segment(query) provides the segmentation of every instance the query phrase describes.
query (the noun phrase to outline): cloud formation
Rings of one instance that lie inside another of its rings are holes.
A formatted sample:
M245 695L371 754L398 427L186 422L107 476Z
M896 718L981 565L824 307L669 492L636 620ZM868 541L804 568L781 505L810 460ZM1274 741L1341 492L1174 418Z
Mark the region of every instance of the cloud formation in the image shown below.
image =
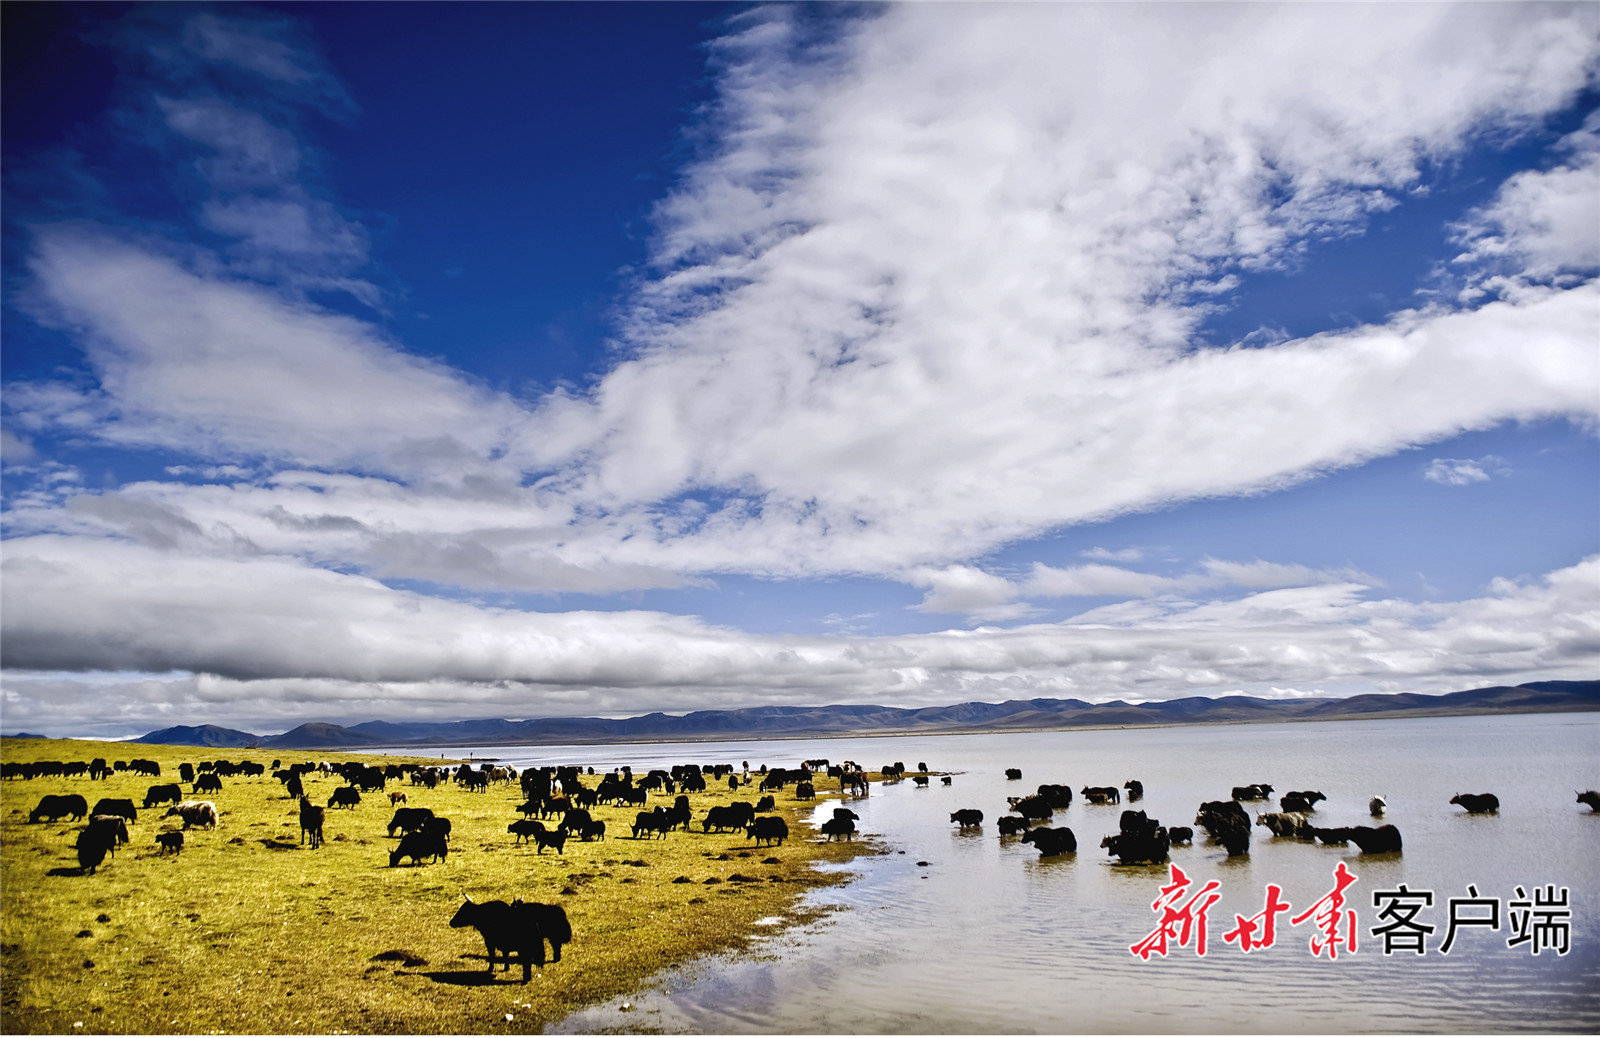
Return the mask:
M1510 474L1502 459L1491 455L1478 459L1460 459L1434 458L1424 470L1424 478L1429 481L1451 486L1461 486L1488 481L1495 476L1504 476Z
M7 713L41 726L59 719L108 682L160 698L177 687L193 703L214 696L258 724L299 715L358 721L377 710L403 716L426 710L515 716L694 709L720 705L867 701L912 705L1039 696L1141 699L1208 691L1347 691L1383 687L1445 691L1464 681L1587 677L1600 642L1600 605L1593 594L1600 557L1529 582L1500 581L1479 599L1419 604L1375 597L1357 582L1285 587L1200 602L1175 593L1087 612L1064 622L893 636L782 637L753 635L683 617L647 611L538 614L448 602L279 558L226 563L102 540L90 551L70 537L38 537L11 541L3 566L4 665L33 675L8 680ZM70 673L131 671L159 677L100 678L64 696ZM128 708L146 709L140 693Z
M34 224L27 242L26 312L84 349L81 377L7 385L6 452L33 481L8 499L4 639L8 707L45 717L72 673L153 673L115 685L132 703L248 697L344 718L370 704L548 704L581 712L869 697L909 703L1038 694L1145 695L1264 688L1450 687L1463 675L1577 676L1595 642L1594 560L1467 601L1424 605L1378 597L1367 574L1276 560L1202 560L1185 573L1149 573L1135 551L1091 550L1084 565L986 566L990 552L1052 530L1206 498L1263 494L1413 447L1516 420L1600 418L1595 215L1600 179L1594 122L1568 137L1555 166L1518 173L1455 229L1460 293L1352 328L1214 343L1205 328L1247 277L1290 269L1320 243L1352 235L1426 189L1426 172L1493 138L1530 132L1597 82L1600 16L1586 6L900 5L866 9L758 8L739 15L710 50L718 100L694 129L702 149L657 207L650 267L630 285L613 362L589 384L530 398L488 389L474 374L416 355L381 331L366 228L325 189L304 120L347 117L354 104L291 21L188 11L122 37L145 58L140 128L191 184L184 228L105 218ZM725 573L786 580L870 575L921 591L920 612L1012 626L899 637L779 639L653 611L537 613L462 600L480 592L603 593L701 586ZM50 435L160 453L167 477L97 489L36 455ZM1425 478L1459 485L1490 476L1491 463L1437 458ZM1043 602L1097 600L1067 623L1034 623Z

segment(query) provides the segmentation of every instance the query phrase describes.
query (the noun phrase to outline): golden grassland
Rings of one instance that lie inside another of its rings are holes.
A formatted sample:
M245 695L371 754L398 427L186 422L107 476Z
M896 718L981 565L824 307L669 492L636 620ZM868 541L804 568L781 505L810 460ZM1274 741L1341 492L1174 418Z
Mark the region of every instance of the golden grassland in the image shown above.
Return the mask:
M774 795L792 834L779 848L757 847L742 833L703 834L700 823L710 806L759 796L753 786L731 792L725 780L691 796L695 824L659 839L631 839L635 808L596 807L592 814L607 823L608 838L538 852L506 831L523 796L515 783L472 794L452 782L432 789L391 780L388 789L453 820L450 853L444 862L389 867L389 797L374 791L352 810L328 809L323 848L301 846L297 806L272 776L223 778L222 793L205 795L221 812L217 829L190 829L182 853L163 855L154 834L180 826L159 807L140 811L129 841L92 874L82 873L73 847L85 822L28 823L28 816L44 793L80 793L91 807L100 797L128 797L139 807L150 784L178 781L179 761L362 761L440 764L438 757L220 749L61 740L3 740L0 756L5 762L151 759L163 768L159 780L123 770L100 782L78 777L0 781L0 1025L5 1033L538 1033L577 1008L628 993L656 971L700 954L744 947L771 917L803 919L802 893L845 877L816 867L876 850L869 841L827 843L804 821L812 806L795 800L792 785ZM523 985L520 965L489 977L478 932L446 925L465 895L481 900L520 898L563 905L575 931L560 963L548 963ZM324 805L343 779L309 774L304 781L311 801ZM649 806L672 803L672 796L652 792ZM798 760L753 762L795 768ZM818 798L835 795L824 777Z

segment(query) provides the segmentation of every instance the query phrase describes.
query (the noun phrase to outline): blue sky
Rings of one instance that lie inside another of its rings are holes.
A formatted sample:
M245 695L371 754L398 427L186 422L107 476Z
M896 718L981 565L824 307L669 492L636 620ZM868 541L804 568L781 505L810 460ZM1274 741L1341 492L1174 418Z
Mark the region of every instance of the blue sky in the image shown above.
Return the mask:
M1594 677L1600 653L1600 113L1600 12L1591 5L792 5L515 4L11 5L4 13L3 681L4 728L107 736L204 721L269 733L308 720L635 713L780 703L875 702L912 705L1039 696L1142 700L1194 695L1329 695Z

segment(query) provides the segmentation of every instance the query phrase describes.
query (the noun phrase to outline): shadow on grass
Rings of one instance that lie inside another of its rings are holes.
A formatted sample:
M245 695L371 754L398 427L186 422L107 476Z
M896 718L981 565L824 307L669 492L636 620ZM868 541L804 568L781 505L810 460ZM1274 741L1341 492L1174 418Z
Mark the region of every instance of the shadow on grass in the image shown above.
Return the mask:
M422 976L441 984L455 986L484 986L502 983L501 979L483 970L402 971L397 969L395 976ZM514 982L519 982L522 974L518 971L507 975Z

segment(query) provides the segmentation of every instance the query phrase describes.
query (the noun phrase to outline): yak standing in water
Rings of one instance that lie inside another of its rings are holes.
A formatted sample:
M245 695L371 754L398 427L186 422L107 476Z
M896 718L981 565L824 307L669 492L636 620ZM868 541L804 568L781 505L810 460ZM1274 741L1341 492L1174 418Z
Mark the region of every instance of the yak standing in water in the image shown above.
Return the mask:
M1499 803L1497 796L1491 793L1483 794L1457 794L1450 799L1449 804L1462 806L1469 814L1488 813L1494 813L1498 811Z

